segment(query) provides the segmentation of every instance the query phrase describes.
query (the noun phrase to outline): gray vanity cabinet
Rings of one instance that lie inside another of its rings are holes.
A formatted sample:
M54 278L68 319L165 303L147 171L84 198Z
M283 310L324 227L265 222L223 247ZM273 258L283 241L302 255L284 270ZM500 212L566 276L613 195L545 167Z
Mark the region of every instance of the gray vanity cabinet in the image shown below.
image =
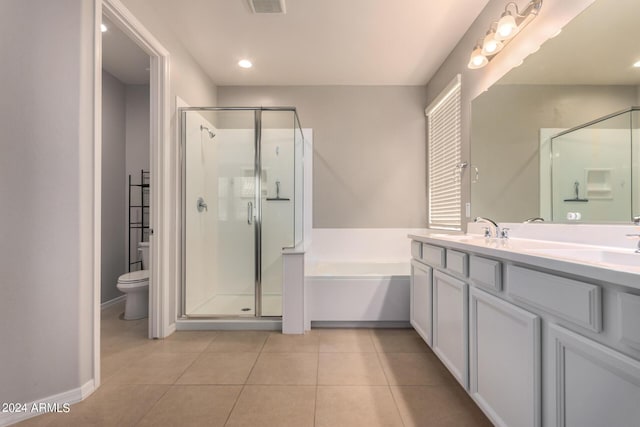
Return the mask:
M416 331L424 340L430 346L432 346L432 268L416 260L411 260L411 267L410 296L410 322Z
M561 427L596 427L607 426L634 427L640 425L640 362L610 348L558 325L550 324L548 330L548 336L544 343L550 363L543 376L544 380L550 387L545 387L549 395L545 401L549 402L545 417L546 425Z
M462 384L476 403L496 426L523 427L640 427L640 291L584 275L550 271L543 264L514 262L498 253L466 251L458 246L454 248L423 242L419 248L413 241L411 323L457 380Z
M472 285L470 292L469 314L470 326L469 336L470 370L470 395L497 426L511 426L536 427L541 425L540 372L540 317L492 295Z
M433 343L432 347L435 353L464 388L468 390L469 375L468 350L468 284L441 271L433 271Z

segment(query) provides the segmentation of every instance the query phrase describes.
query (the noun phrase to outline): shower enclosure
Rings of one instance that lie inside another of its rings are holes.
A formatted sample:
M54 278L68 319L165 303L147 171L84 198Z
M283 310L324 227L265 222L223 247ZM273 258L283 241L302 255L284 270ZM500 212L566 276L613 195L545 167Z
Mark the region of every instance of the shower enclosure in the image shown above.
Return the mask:
M253 318L282 316L282 250L300 245L303 237L303 136L296 110L292 107L252 108L193 107L180 109L182 158L183 257L182 318L248 317Z
M551 193L552 221L566 221L571 214L580 213L580 218L574 218L586 222L629 222L631 218L640 214L640 197L638 197L640 186L640 159L639 155L640 107L631 107L625 110L608 115L560 133L551 137Z

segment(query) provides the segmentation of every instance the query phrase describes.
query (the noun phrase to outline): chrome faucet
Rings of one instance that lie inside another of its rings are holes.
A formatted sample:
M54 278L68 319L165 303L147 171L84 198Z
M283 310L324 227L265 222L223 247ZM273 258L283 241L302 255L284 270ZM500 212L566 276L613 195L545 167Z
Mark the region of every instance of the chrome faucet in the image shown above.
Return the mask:
M524 223L544 222L544 218L540 217L532 217L534 218L530 218L524 221Z
M634 216L633 218L632 216L632 221L634 224L635 225L640 225L640 216Z
M634 237L638 239L638 242L637 247L635 251L635 253L640 254L640 234L626 234L627 237Z
M485 223L490 225L490 227L486 227L485 230L485 237L500 237L500 229L497 223L494 221L490 219L482 217L476 217L473 222L480 223Z

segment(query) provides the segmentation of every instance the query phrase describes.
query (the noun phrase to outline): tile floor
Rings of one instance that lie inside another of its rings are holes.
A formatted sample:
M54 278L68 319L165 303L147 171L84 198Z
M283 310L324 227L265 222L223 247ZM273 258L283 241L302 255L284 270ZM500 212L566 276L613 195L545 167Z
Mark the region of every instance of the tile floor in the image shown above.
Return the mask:
M178 332L165 340L146 340L147 321L120 321L123 305L119 304L102 311L102 386L86 400L72 406L69 414L49 414L26 420L21 426L290 426L298 427L311 426L401 426L438 427L491 426L491 424L413 330L318 329L301 336L288 336L272 332L236 332L210 331Z

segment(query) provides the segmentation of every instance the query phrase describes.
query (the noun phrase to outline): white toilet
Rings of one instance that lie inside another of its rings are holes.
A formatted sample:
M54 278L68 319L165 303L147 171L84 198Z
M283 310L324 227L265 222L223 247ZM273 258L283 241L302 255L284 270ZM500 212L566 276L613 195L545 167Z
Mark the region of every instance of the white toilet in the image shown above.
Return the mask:
M148 317L149 270L145 269L149 267L149 242L140 242L138 245L138 251L142 253L142 270L137 271L124 274L118 278L117 287L120 291L126 294L125 310L124 317L125 320L134 320Z

